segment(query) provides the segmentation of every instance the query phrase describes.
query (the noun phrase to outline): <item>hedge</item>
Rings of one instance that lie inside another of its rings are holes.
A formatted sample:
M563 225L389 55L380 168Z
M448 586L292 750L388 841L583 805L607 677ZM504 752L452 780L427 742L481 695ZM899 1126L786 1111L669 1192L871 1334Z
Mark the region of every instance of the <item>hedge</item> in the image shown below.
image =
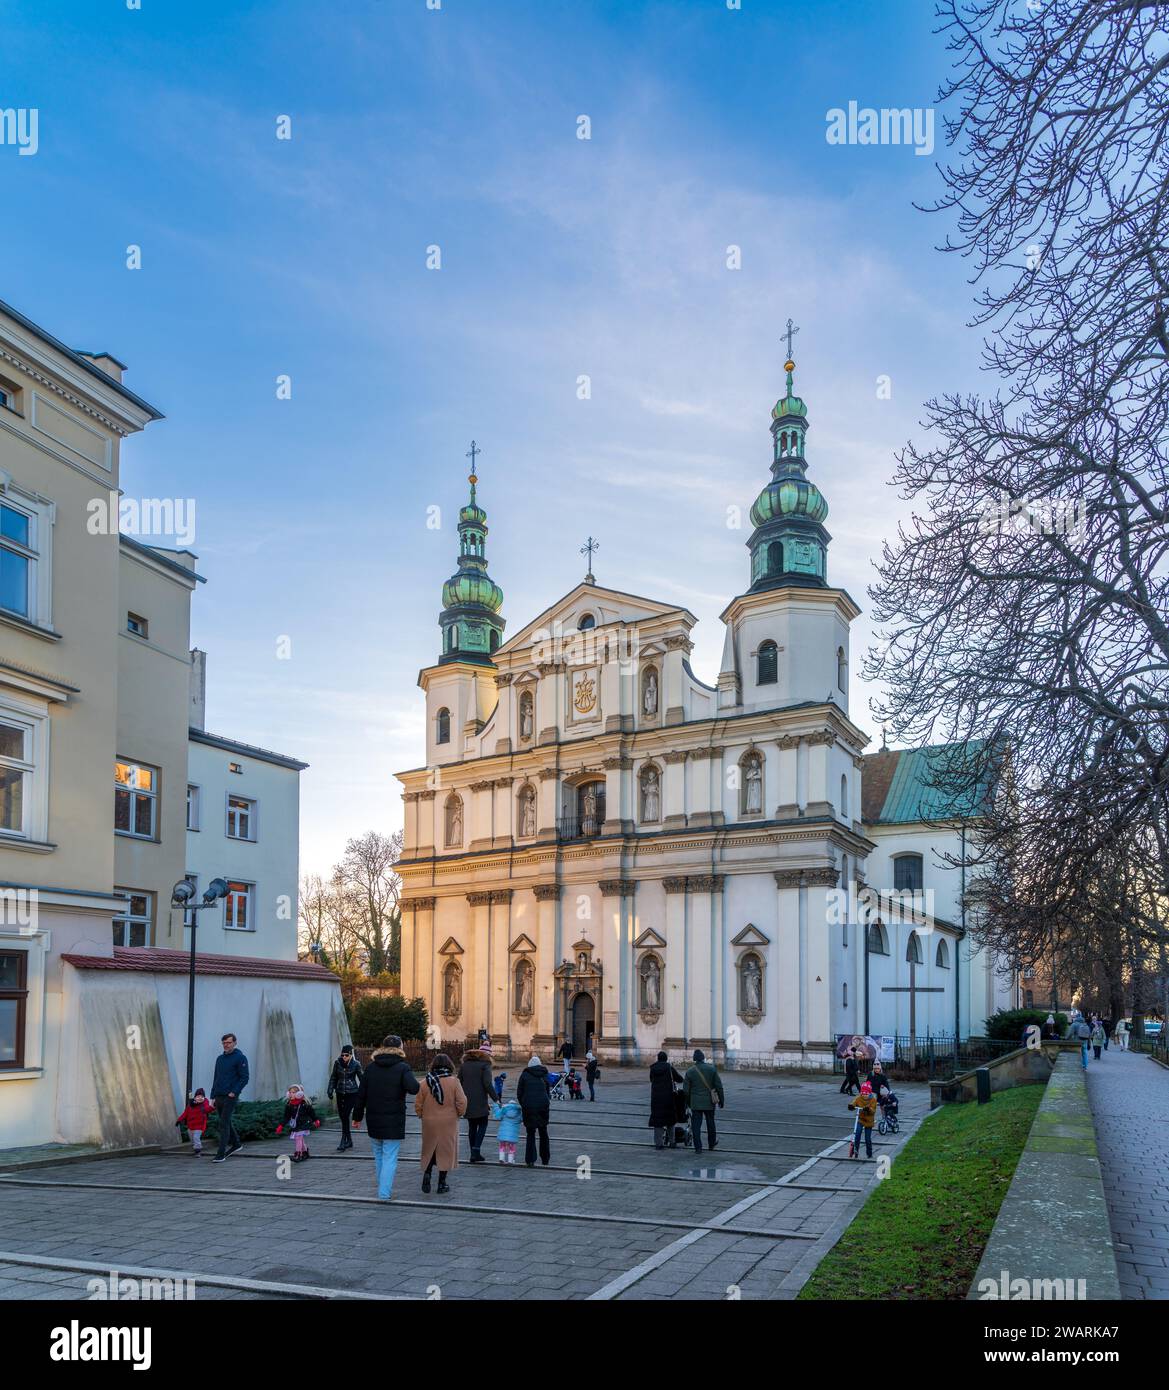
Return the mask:
M986 1036L995 1039L1021 1041L1024 1027L1029 1024L1044 1025L1052 1010L1042 1008L1000 1010L986 1019ZM1054 1018L1059 1034L1062 1035L1066 1028L1067 1016L1063 1013L1055 1013Z
M356 1003L352 1010L351 1031L354 1043L364 1046L378 1046L387 1034L397 1034L405 1040L425 1040L429 1024L425 1002L421 997L408 999L397 996L381 997L367 996Z
M232 1122L242 1142L274 1138L276 1128L282 1121L286 1102L284 1098L263 1101L238 1101L232 1115ZM318 1118L324 1123L334 1112L334 1105L326 1099L313 1097L310 1101ZM214 1112L210 1115L206 1138L208 1143L218 1143L219 1135L218 1114ZM187 1137L186 1129L179 1129L184 1141Z

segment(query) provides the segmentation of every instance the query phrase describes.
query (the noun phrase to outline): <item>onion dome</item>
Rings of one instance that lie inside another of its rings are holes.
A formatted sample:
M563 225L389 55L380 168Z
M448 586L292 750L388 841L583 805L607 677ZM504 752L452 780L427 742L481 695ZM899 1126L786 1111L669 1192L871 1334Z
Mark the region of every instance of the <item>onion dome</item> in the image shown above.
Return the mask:
M793 394L793 375L795 364L790 358L785 364L787 392L785 396L777 401L771 413L772 420L777 421L787 418L805 419L807 415L807 406L803 399Z
M823 522L828 515L828 503L818 488L804 477L784 477L771 481L759 495L751 509L750 515L752 523L758 527L777 517L794 516L805 517L816 522Z
M486 557L487 513L477 502L476 489L478 479L474 470L475 458L480 451L474 440L469 455L472 460L469 501L458 512L459 553L457 570L444 584L442 590L443 607L439 620L442 637L441 663L456 661L489 664L500 642L505 624L499 614L503 601L503 592L488 574Z

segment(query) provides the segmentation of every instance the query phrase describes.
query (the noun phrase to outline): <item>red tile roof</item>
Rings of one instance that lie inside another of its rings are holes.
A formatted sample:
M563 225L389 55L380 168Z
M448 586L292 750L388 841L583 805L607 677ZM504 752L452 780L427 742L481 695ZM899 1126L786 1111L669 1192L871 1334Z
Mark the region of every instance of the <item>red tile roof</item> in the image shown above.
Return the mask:
M338 977L326 968L309 962L273 960L215 954L198 953L196 957L196 975L309 980L336 982ZM99 957L64 953L61 958L79 969L157 973L186 974L189 970L189 952L175 949L155 948L128 948L114 946L112 957Z

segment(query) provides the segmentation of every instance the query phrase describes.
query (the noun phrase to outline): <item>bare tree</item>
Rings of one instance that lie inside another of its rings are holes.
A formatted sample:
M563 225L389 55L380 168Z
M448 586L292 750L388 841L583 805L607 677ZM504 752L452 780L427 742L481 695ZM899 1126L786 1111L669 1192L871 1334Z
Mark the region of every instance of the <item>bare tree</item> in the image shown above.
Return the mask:
M403 839L401 831L390 837L372 831L347 841L343 858L334 871L331 887L340 895L345 926L365 954L368 973L373 976L399 968L400 944L400 882L395 866L401 854Z
M320 875L312 874L302 879L299 897L300 909L299 939L302 954L311 955L330 968L344 970L356 966L360 943L350 928L344 898L332 882L325 882Z

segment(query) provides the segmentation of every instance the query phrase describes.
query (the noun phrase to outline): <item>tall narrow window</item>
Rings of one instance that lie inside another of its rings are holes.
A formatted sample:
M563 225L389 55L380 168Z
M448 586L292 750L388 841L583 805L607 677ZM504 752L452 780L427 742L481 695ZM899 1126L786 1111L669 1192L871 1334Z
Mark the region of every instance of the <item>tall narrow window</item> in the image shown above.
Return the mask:
M226 834L227 838L254 841L256 837L256 802L250 799L229 795L227 805L227 821Z
M201 827L201 790L199 786L192 784L187 785L187 805L186 828L190 831L199 831Z
M436 718L436 728L435 739L437 744L445 744L450 742L450 710L444 707L438 711Z
M849 815L849 807L848 782L847 775L842 774L840 781L840 812L843 819L847 820Z
M32 751L33 730L30 725L5 718L0 720L0 832L12 835L26 835L31 785L35 770Z
M118 889L128 899L125 911L113 920L113 942L114 946L141 948L151 945L151 927L153 894L133 889Z
M923 965L923 960L920 939L916 932L911 932L908 940L906 954L906 960L916 965Z
M230 880L228 893L224 901L224 928L234 930L255 930L253 904L254 884Z
M843 692L847 692L847 659L844 648L840 646L837 652L837 680L838 688Z
M19 1070L25 1065L25 1023L27 999L27 950L0 952L0 1069Z
M35 618L34 605L35 568L37 559L36 516L5 503L0 503L0 608L31 620Z
M783 543L777 541L769 544L767 551L767 574L772 575L782 574L784 568L783 551Z
M939 938L935 955L935 965L940 969L950 969L948 944L944 938Z
M778 678L778 649L775 642L769 640L762 643L758 649L757 660L758 669L757 680L758 685L776 683Z
M158 771L149 767L119 760L115 765L115 833L146 839L156 838Z
M908 891L917 892L923 890L923 857L918 854L904 854L894 858L894 890L899 891Z

